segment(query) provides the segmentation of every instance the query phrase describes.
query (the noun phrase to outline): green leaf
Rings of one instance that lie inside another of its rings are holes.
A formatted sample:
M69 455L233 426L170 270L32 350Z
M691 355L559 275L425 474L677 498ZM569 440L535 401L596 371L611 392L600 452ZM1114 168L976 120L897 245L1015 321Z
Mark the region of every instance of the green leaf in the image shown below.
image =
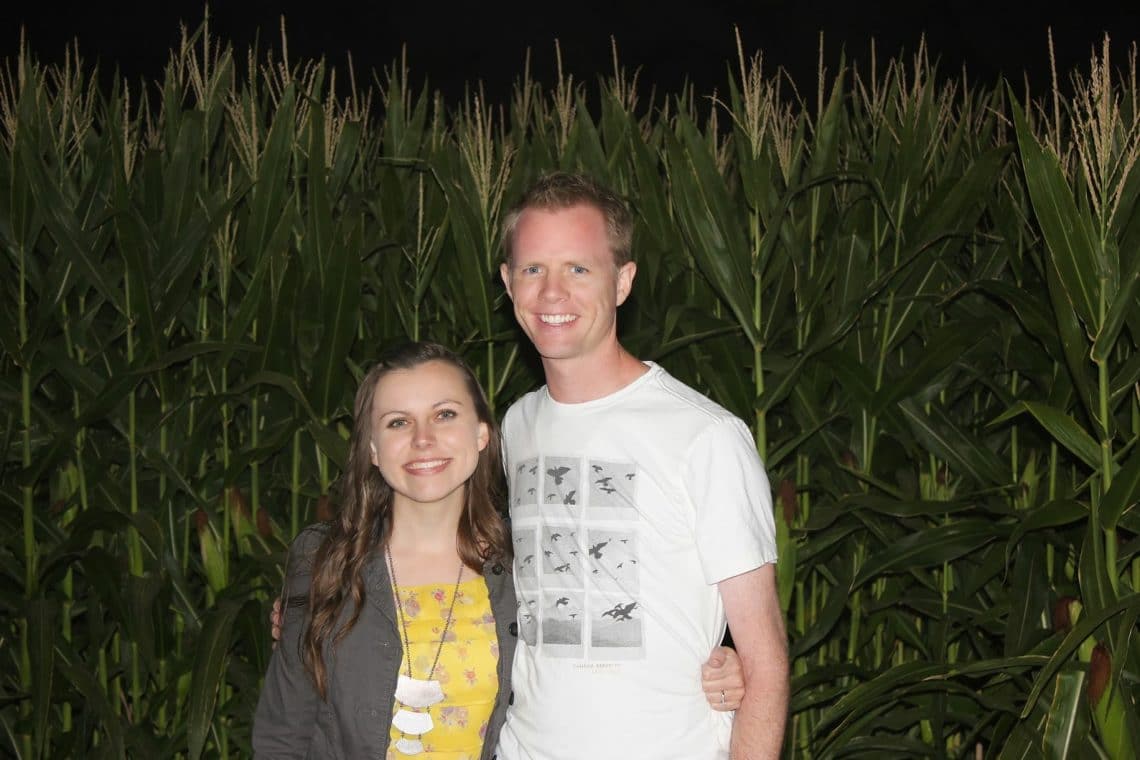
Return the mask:
M1091 352L1091 358L1099 364L1107 361L1114 346L1127 317L1137 312L1136 296L1140 279L1140 272L1134 271L1124 277L1120 290L1116 293L1103 323L1095 338Z
M35 727L33 733L37 757L44 757L44 750L47 745L48 723L52 715L51 703L55 670L55 656L54 641L57 626L58 604L50 600L41 598L30 600L27 605L27 630L28 652L32 667L31 682L33 714Z
M898 403L899 408L919 443L932 453L949 464L951 468L968 474L981 486L1003 485L1010 480L1010 475L997 457L983 443L964 431L938 406L932 406L928 415L912 399Z
M1053 316L1043 305L1039 295L1010 283L997 280L986 280L975 283L974 287L1001 300L1011 309L1028 332L1041 343L1052 358L1057 361L1062 361L1064 356Z
M1078 576L1083 604L1086 612L1102 610L1111 606L1118 597L1111 583L1110 574L1116 574L1116 568L1109 568L1104 543L1108 536L1096 528L1094 520L1090 520L1078 562ZM1111 641L1114 637L1110 628L1108 637Z
M1127 461L1113 477L1111 486L1100 502L1099 513L1101 527L1107 530L1115 529L1123 514L1134 507L1140 499L1140 450L1133 449Z
M325 263L324 291L321 295L320 323L322 330L322 338L313 361L313 401L323 420L328 420L341 401L348 372L345 361L354 340L358 323L361 294L361 264L359 230L355 226L346 232L346 238L333 243L327 253L328 259Z
M741 228L741 221L734 210L723 178L717 170L708 146L691 120L684 113L677 116L677 137L665 131L665 152L674 193L672 197L677 214L678 224L685 237L688 248L698 265L732 313L751 345L757 345L759 338L753 312L753 277L750 261L750 252Z
M190 759L197 760L201 757L213 717L216 700L232 641L231 631L234 621L243 605L235 600L224 600L217 608L206 615L201 634L196 645L187 706L187 730ZM251 601L245 604L255 604Z
M1003 655L1010 656L1024 654L1047 634L1041 622L1049 607L1049 590L1045 568L1045 550L1042 540L1029 540L1021 544L1013 565L1012 579L1008 591L1009 604L1003 641Z
M1017 512L1018 519L1007 545L1007 559L1024 536L1030 533L1051 528L1069 525L1089 518L1089 510L1087 505L1071 499L1057 499L1023 513Z
M1100 278L1114 279L1118 273L1108 271L1095 252L1095 227L1087 212L1079 210L1057 158L1043 148L1034 137L1023 112L1014 99L1010 99L1025 179L1035 215L1043 233L1051 261L1060 275L1059 280L1077 314L1091 335L1099 330Z
M1037 673L1020 715L1024 719L1031 714L1044 690L1062 666L1066 664L1082 644L1107 621L1126 611L1140 610L1140 593L1134 593L1119 599L1099 610L1091 610L1087 607L1078 622L1063 639Z
M1080 737L1087 735L1088 727L1087 714L1083 708L1082 699L1084 688L1085 674L1083 670L1076 670L1059 673L1056 679L1053 697L1044 731L1043 744L1053 758L1063 758L1076 756L1074 748L1078 743Z
M1099 470L1101 463L1101 453L1099 444L1068 414L1047 404L1036 402L1019 401L992 421L990 425L995 425L1013 418L1023 413L1029 413L1051 434L1056 441L1078 457L1086 464L1095 470Z
M1005 532L1001 526L985 520L966 519L913 533L874 553L859 569L849 588L853 591L874 578L891 573L911 571L918 568L939 565L980 549L990 542L999 538Z
M66 642L60 642L57 646L60 676L66 684L75 689L82 698L83 707L92 711L94 721L101 732L105 733L107 745L104 757L113 758L125 758L122 718L115 714L105 689L98 681L92 671L70 647Z

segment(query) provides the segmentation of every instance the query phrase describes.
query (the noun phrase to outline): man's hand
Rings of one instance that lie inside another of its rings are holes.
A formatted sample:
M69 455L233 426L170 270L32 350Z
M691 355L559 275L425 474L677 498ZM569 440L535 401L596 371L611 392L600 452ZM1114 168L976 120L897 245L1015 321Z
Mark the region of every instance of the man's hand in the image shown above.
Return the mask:
M702 688L712 709L718 711L733 711L739 708L744 695L744 676L740 659L735 650L722 646L714 648L708 660L702 666Z
M281 609L281 601L279 597L275 599L270 615L272 646L275 649L281 637L282 614Z

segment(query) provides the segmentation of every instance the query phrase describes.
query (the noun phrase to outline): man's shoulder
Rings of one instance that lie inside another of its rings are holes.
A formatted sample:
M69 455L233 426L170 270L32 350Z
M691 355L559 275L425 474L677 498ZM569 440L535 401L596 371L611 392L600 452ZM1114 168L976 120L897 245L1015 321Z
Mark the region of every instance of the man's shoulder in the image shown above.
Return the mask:
M510 404L504 415L504 426L509 421L532 410L540 403L541 399L548 396L545 384L539 388L531 391L523 395Z
M674 407L676 411L692 413L711 422L739 419L736 415L703 393L678 379L658 366L653 379L659 401Z

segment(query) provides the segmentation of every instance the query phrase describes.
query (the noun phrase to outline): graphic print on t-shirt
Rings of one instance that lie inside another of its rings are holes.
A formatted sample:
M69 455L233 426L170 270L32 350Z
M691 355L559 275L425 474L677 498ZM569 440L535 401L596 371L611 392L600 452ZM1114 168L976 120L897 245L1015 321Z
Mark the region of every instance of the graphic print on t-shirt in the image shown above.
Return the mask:
M540 501L545 506L544 512L552 508L556 513L571 516L579 515L584 497L580 487L580 463L577 459L562 457L547 457L542 464L542 497Z
M533 647L537 645L538 617L535 611L538 603L537 599L520 598L516 603L519 626L519 638L529 646Z
M586 543L588 547L587 556L591 586L607 592L621 591L633 598L637 596L639 589L638 556L636 534L627 530L610 530L592 527L588 530Z
M517 527L512 531L513 539L514 563L516 576L521 579L537 579L538 569L540 563L537 557L536 531L532 528Z
M574 525L562 525L547 523L541 528L539 544L542 556L543 588L559 587L579 589L583 588L583 565L581 557L582 552L576 538L577 534Z
M583 612L584 595L580 592L557 592L545 591L542 596L541 605L542 622L541 633L544 650L550 656L581 658L584 650L583 633L586 621Z
M541 495L538 490L540 481L538 474L538 458L530 458L516 465L512 474L512 486L510 492L515 515L535 512L541 500Z
M621 594L595 594L591 599L591 646L594 654L606 658L619 659L622 654L622 650L626 650L628 656L638 656L643 645L643 628L642 611L637 600ZM603 651L609 649L608 655Z
M590 498L589 506L593 509L612 509L617 511L605 517L610 518L624 518L631 519L636 516L636 504L634 497L636 490L636 469L631 463L621 463L598 460L589 460L587 470Z
M510 471L519 605L520 638L532 647L537 645L541 656L604 661L635 659L644 656L644 634L637 531L637 468L633 463L560 456L528 459L514 465Z

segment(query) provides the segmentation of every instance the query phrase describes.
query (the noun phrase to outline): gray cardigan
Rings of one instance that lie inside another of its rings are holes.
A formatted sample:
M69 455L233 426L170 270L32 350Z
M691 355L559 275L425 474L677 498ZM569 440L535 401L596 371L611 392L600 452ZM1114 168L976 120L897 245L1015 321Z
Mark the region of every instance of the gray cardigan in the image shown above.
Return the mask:
M366 604L356 624L333 651L326 647L325 657L329 700L322 701L300 659L300 645L306 612L304 603L309 593L312 559L325 534L326 528L318 524L302 531L290 548L288 566L286 611L281 640L271 658L254 717L252 740L255 758L373 758L383 760L388 744L396 681L404 659L387 567L378 550L365 567ZM499 564L487 564L484 569L499 644L498 689L481 756L482 760L493 758L509 698L511 665L517 640L516 605L511 573ZM341 614L342 623L350 613L351 602Z

